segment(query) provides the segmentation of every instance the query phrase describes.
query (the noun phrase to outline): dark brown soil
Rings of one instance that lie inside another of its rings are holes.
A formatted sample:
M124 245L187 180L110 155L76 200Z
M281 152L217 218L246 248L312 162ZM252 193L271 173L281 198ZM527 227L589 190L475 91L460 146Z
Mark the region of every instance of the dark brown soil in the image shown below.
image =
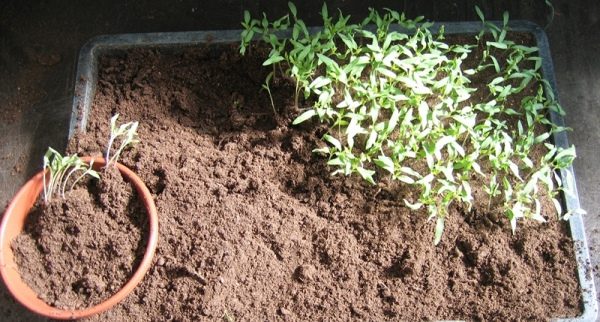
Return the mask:
M132 187L124 181L116 168L112 167L108 170L101 173L102 181L93 181L87 185L80 185L67 192L64 199L56 197L48 204L36 207L29 216L25 232L16 238L12 245L23 280L45 301L51 305L61 308L82 309L99 303L117 292L133 273L142 257L145 245L146 214Z
M299 320L308 321L465 319L470 320L536 320L580 314L581 303L572 243L566 223L557 221L552 208L543 209L548 224L522 223L514 237L507 220L477 207L469 213L459 207L450 210L441 244L433 246L434 223L426 221L426 213L410 211L401 201L412 196L404 187L381 182L376 188L363 184L359 178L331 177L323 159L311 153L324 130L317 125L289 126L297 111L293 106L293 87L283 80L272 85L278 114L274 117L267 94L259 89L268 71L260 67L266 51L254 47L249 56L240 58L235 44L182 49L171 52L155 50L134 50L114 53L100 60L98 85L87 132L70 140L69 151L85 154L102 149L112 113L119 112L123 121L138 120L141 143L122 160L142 177L155 196L160 219L160 238L154 264L140 286L123 303L93 320L227 320L246 321Z

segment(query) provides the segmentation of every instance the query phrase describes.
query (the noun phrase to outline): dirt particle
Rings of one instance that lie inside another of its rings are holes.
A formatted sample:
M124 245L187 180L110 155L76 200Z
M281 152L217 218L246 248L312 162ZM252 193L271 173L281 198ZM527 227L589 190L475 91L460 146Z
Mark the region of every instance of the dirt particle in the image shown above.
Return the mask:
M284 307L280 307L279 309L279 313L284 316L287 316L291 314L291 311L290 311Z
M317 272L316 268L312 265L302 265L298 267L297 268L295 272L296 278L296 279L301 282L306 283L313 281Z

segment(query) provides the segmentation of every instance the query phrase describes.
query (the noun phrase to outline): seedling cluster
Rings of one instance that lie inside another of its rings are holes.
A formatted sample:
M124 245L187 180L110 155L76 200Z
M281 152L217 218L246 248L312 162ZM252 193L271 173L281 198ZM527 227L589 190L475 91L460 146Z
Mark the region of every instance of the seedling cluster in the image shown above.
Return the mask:
M43 178L44 198L45 204L52 200L53 195L58 194L63 198L65 193L67 184L70 178L77 172L81 172L82 173L73 179L71 184L70 189L74 187L76 183L80 181L87 175L99 179L99 175L97 171L93 170L93 161L88 165L76 155L64 156L64 157L57 151L50 147L43 158L43 167L45 172Z
M70 190L80 181L87 176L100 179L99 173L93 169L93 160L88 164L75 154L63 157L60 153L53 148L49 147L43 158L43 166L44 172L43 179L44 203L50 202L54 195L59 194L63 199L69 179L72 179ZM111 131L107 148L105 153L106 159L106 164L105 168L115 164L124 149L131 146L139 141L137 133L138 122L131 122L117 126L118 113L110 119L110 129ZM121 143L111 158L110 156L111 148L115 141L120 138ZM76 173L80 174L76 177L72 176Z
M327 164L334 169L333 174L357 174L373 185L377 177L385 175L418 189L420 195L417 200L404 200L407 207L415 210L424 208L431 219L436 219L435 244L440 241L449 207L456 202L471 210L473 199L471 182L484 180L490 207L501 207L515 232L518 219L524 218L545 221L541 213L540 198L545 192L552 197L558 213L562 212L559 201L555 198L564 186L556 172L570 166L575 156L575 147L564 149L553 145L549 140L553 133L567 130L552 123L549 118L550 111L564 114L540 72L541 62L537 48L525 46L508 39L508 14L501 25L486 22L480 10L476 10L482 21L482 29L474 44L449 44L445 42L444 27L432 32L433 23L425 22L422 17L412 20L391 9L381 13L373 9L361 23L353 24L340 12L336 18L330 16L326 4L322 8L323 28L312 33L297 15L296 7L289 2L289 14L271 22L263 13L262 19L254 19L245 11L240 52L244 55L253 39L259 38L270 46L271 52L262 65L273 67L264 84L270 95L269 84L274 77L292 78L295 83L296 107L301 96L313 105L298 116L293 123L298 124L314 118L328 125L328 131L323 137L324 145L314 151L328 157ZM490 71L497 75L483 87L472 87L473 80ZM530 159L531 151L542 148L545 154L540 160ZM476 58L480 64L467 68L463 63ZM517 94L525 95L519 103L512 98Z

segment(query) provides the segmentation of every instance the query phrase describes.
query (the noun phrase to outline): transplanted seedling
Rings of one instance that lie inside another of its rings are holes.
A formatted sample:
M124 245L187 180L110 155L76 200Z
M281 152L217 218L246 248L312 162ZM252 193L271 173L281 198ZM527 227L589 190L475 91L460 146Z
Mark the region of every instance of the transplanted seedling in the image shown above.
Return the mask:
M358 24L349 24L349 17L339 13L336 18L330 16L326 4L322 8L323 29L311 33L302 20L298 18L296 7L289 2L289 14L270 22L264 13L261 19L254 19L245 11L240 52L245 53L252 39L259 38L272 48L263 65L272 67L265 86L278 74L295 82L296 107L301 93L313 105L301 111L292 124L299 124L315 118L329 126L322 138L323 145L314 151L326 156L334 174L357 175L374 185L378 176L385 176L416 188L421 193L416 200L404 200L407 207L415 210L424 209L431 220L435 219L435 244L440 242L449 207L456 202L470 210L473 202L471 182L484 180L490 207L500 203L514 233L518 219L527 218L543 221L540 198L544 192L554 198L561 191L574 185L561 182L557 171L567 171L575 156L575 148L561 149L548 142L552 134L568 129L554 124L549 118L549 112L564 113L541 74L541 59L538 55L538 48L521 45L508 39L508 13L504 14L502 23L498 25L486 21L480 9L475 8L482 21L481 33L476 37L477 44L445 44L444 28L432 30L433 25L420 17L410 21L401 13L387 9L383 13L370 8L369 15ZM482 88L473 87L471 80L491 71L497 76ZM468 59L474 60L476 49L483 51L478 66L466 69L463 63ZM547 154L538 162L529 157L535 147L546 149ZM510 100L514 95L523 93L526 88L526 94L519 104ZM477 102L469 100L477 90L482 100ZM558 200L554 199L559 215L561 211Z
M63 156L57 151L50 147L43 158L43 165L44 173L43 177L44 201L46 203L50 202L55 194L58 194L64 198L66 187L69 180L75 173L79 173L79 175L73 179L69 189L72 189L76 183L82 180L87 175L99 179L99 175L97 171L93 170L93 160L89 165L82 161L77 155Z
M106 167L108 167L112 164L116 163L122 151L127 147L129 147L139 142L137 131L138 126L140 122L129 122L121 125L117 125L119 114L115 114L110 121L110 134L107 148L105 153ZM121 143L115 152L112 156L110 155L112 146L119 137L121 139Z
M93 160L88 164L75 154L68 156L63 156L53 148L49 147L43 158L43 165L44 173L43 177L44 203L50 202L54 195L59 194L63 199L67 188L69 180L72 180L69 189L71 189L87 175L100 180L99 173L93 169ZM117 126L118 113L111 118L110 125L111 132L106 152L106 162L105 170L110 165L116 163L120 155L124 149L138 142L137 130L138 122L131 122ZM111 147L118 138L121 138L121 143L114 154L110 156ZM75 173L79 175L74 177Z

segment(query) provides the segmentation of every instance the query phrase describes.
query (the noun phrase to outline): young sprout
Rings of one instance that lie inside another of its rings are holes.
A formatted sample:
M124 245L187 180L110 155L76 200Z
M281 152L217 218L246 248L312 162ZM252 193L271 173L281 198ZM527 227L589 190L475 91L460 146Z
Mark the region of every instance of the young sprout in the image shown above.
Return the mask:
M72 189L76 183L80 181L87 175L99 179L99 175L93 168L93 161L88 165L80 159L77 155L63 156L57 151L49 147L43 158L43 167L44 171L43 180L44 202L46 203L50 202L55 194L59 194L63 199L64 197L67 184L72 175L79 171L81 174L72 181L70 188Z
M276 110L272 94L270 88L271 77L275 74L272 72L268 74L264 85L263 83L262 88L266 90L268 93L271 104L273 111L274 114L276 114Z
M105 155L106 165L106 169L111 165L116 163L121 153L125 148L130 146L139 142L137 133L137 129L139 124L138 122L131 122L123 124L117 127L117 120L120 114L115 114L110 121L110 135ZM118 138L121 138L121 142L115 153L111 157L110 153L113 145Z

